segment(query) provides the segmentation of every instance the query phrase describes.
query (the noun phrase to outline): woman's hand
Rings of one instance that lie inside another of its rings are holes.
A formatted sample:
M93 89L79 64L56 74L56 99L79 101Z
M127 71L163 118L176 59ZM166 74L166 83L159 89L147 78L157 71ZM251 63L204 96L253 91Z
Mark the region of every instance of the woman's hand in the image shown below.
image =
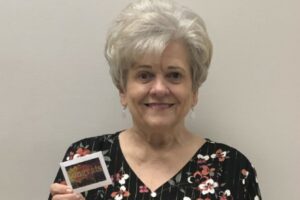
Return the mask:
M52 196L52 200L85 200L85 199L80 193L76 193L68 186L63 184L53 183L50 188L50 192Z

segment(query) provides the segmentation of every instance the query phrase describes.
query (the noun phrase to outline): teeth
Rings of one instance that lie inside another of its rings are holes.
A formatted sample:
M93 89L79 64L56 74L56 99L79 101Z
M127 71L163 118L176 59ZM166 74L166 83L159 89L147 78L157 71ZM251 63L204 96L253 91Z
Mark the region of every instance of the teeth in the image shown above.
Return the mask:
M160 109L169 108L175 104L161 103L146 103L145 105L148 107Z

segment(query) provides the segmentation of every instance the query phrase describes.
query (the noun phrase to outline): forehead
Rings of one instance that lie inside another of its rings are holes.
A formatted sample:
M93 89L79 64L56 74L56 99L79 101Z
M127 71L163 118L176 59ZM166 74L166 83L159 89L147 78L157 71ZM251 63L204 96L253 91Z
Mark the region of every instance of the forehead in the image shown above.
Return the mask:
M186 47L183 42L179 41L173 41L169 43L168 44L162 52L161 54L155 53L146 53L141 56L137 59L136 60L133 66L134 68L138 66L178 66L183 68L187 68L189 67L188 60L188 52Z

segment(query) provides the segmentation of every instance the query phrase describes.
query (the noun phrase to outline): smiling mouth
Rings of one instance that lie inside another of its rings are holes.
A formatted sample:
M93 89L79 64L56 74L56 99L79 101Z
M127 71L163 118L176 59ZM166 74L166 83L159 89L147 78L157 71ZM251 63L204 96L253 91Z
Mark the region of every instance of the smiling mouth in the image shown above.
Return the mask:
M171 107L175 104L171 103L145 103L144 105L150 108L157 109L166 109Z

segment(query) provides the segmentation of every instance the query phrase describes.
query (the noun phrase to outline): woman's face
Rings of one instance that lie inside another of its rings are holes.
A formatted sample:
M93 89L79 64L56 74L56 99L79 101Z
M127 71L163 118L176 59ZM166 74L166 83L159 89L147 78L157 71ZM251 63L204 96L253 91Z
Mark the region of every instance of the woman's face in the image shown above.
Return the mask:
M178 41L173 41L167 46L160 57L148 55L145 55L134 64L130 69L128 73L126 88L123 92L120 92L121 102L123 106L128 106L130 112L133 120L134 126L140 129L148 128L158 130L172 128L179 128L184 125L184 119L189 111L197 102L197 92L193 92L192 88L191 71L188 62L188 56L186 48L182 42Z

